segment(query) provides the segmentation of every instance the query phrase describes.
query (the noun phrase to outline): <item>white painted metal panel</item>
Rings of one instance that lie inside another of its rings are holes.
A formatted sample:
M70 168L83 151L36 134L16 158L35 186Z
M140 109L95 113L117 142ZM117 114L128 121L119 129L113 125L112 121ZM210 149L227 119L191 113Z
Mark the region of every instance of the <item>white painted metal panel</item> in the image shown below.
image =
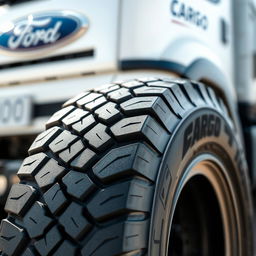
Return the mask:
M121 44L120 57L123 60L166 60L181 64L186 67L192 63L195 59L204 58L211 61L221 69L231 83L231 78L233 75L233 51L232 24L232 5L230 0L221 0L218 4L214 4L206 0L192 0L188 1L182 0L128 0L123 1L122 12ZM222 43L222 35L221 22L224 18L225 24L227 43ZM206 17L206 26L202 25Z
M119 0L110 0L106 1L96 0L92 1L88 0L75 0L71 1L53 0L45 0L41 1L31 1L21 4L14 5L10 7L0 7L0 24L13 21L22 17L35 13L43 13L51 12L56 10L73 11L85 16L89 21L89 29L84 35L75 41L61 48L53 49L49 46L49 51L43 54L25 57L18 56L6 56L0 52L0 64L16 63L40 58L44 58L66 54L81 52L89 50L94 50L94 56L86 58L67 61L61 61L50 64L46 63L27 66L21 66L0 71L0 84L40 79L47 77L60 76L63 74L76 74L90 72L100 72L104 70L111 70L116 69L117 63L117 32L118 22Z

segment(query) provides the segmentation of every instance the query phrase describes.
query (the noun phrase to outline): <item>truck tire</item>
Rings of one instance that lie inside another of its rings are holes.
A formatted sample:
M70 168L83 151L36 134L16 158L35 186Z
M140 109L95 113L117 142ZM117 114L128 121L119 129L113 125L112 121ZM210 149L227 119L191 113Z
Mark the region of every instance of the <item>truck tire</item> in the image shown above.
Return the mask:
M17 174L21 182L12 186L5 207L8 217L2 220L0 230L0 249L3 255L62 255L103 256L124 255L131 256L148 255L153 256L164 255L183 256L200 255L229 255L252 256L252 206L245 159L242 146L229 113L222 99L210 88L201 83L179 79L175 80L150 78L144 78L125 82L117 82L81 94L66 102L61 110L54 114L46 124L46 130L36 138L29 150L29 156L24 161Z

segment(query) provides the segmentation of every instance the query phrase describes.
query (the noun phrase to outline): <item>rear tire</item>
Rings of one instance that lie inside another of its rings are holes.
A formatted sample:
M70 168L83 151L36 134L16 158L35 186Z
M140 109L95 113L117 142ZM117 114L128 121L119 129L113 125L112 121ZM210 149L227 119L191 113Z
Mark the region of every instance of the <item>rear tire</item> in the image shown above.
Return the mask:
M161 255L229 255L252 256L252 208L245 160L242 148L225 105L212 89L200 83L179 80L145 78L122 83L107 85L89 92L85 92L65 103L63 109L54 114L46 124L47 130L39 135L29 149L29 156L24 161L18 172L20 183L12 186L5 208L9 216L1 222L0 233L0 249L3 255L79 255L87 256L142 255L156 256Z

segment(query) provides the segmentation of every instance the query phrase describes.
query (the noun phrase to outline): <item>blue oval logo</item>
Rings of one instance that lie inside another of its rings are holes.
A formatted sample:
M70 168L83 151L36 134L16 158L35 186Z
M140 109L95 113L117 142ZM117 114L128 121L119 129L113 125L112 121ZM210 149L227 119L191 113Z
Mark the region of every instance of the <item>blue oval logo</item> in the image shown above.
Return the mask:
M60 12L48 13L32 14L11 23L6 24L5 26L8 30L0 34L0 46L4 51L13 52L21 52L21 53L46 49L59 47L64 45L78 38L87 31L89 24L88 20L85 17L73 12L59 11Z

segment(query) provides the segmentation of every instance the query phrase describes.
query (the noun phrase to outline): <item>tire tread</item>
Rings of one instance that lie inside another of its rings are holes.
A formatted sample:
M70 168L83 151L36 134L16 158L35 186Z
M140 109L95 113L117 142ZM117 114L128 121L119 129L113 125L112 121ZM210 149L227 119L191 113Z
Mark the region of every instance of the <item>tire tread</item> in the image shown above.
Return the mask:
M192 110L202 105L222 108L215 93L200 83L190 82L186 80L172 80L147 77L126 82L118 82L106 85L92 91L82 93L63 104L63 109L54 114L46 124L46 131L38 135L28 151L29 155L24 161L18 172L21 183L13 186L6 204L6 210L10 215L2 221L0 229L0 249L4 255L17 255L17 253L25 255L62 255L65 251L72 255L96 256L101 255L109 256L116 255L123 255L129 252L142 256L146 252L148 235L148 227L155 184L161 159L172 133L182 119ZM8 233L15 234L15 238L8 241L4 237L12 236ZM13 198L18 198L18 204L13 203Z

